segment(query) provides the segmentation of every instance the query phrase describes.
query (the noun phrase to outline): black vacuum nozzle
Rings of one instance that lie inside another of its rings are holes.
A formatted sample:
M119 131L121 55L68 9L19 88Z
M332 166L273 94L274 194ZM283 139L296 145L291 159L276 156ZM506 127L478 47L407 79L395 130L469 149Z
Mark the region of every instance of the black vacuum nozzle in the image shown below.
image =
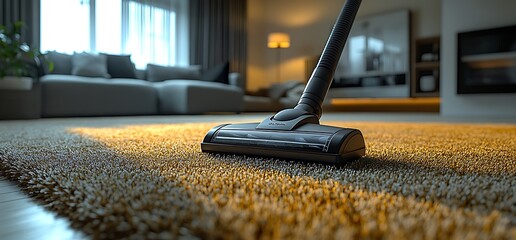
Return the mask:
M300 160L327 163L341 163L360 158L365 154L364 140L360 131L355 129L333 127L310 123L304 124L293 130L286 131L282 130L271 130L256 128L260 123L247 123L243 124L233 124L221 125L211 129L205 137L202 146L202 152L243 154L248 155L270 157L285 159Z
M297 105L292 109L285 109L259 123L221 125L213 128L208 133L201 144L202 152L243 154L282 158L286 159L303 160L331 163L340 163L360 158L365 155L365 142L362 134L358 129L342 128L320 125L319 120L322 114L322 104L333 79L334 73L360 5L361 0L347 0L333 28L317 65L313 72Z

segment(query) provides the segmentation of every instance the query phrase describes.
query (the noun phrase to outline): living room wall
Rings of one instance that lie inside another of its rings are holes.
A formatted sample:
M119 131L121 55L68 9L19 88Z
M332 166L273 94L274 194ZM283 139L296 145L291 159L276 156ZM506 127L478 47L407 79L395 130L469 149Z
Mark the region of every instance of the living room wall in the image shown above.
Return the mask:
M248 66L247 85L248 90L255 90L279 81L298 80L305 81L305 61L309 58L316 56L321 52L335 20L346 0L249 0L248 7ZM388 0L369 0L363 1L357 17L361 17L401 9L409 9L412 13L412 33L414 37L426 37L440 34L441 20L441 1ZM268 33L277 31L289 33L291 38L291 48L281 50L281 64L279 65L281 72L280 80L277 79L277 49L268 49L266 45Z
M441 114L449 116L476 116L474 115L504 116L515 117L516 113L514 105L516 102L516 94L479 94L457 95L457 33L461 32L492 28L516 24L516 15L514 11L516 8L516 1L508 0L443 0L442 7L442 39L441 52L442 56L441 65Z

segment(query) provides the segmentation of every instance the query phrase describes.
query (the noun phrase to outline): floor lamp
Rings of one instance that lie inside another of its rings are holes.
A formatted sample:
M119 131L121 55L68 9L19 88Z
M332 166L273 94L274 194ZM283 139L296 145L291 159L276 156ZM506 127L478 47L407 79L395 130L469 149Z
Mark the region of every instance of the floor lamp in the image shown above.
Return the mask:
M278 49L277 50L277 82L280 82L280 74L281 58L280 53L282 48L289 48L290 46L290 37L287 33L275 32L274 33L270 33L268 36L268 48Z

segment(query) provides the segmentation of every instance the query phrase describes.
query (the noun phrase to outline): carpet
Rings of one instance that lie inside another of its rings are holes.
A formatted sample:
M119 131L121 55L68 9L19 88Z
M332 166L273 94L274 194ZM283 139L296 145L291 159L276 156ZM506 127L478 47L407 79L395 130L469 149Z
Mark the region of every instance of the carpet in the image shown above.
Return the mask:
M211 155L200 153L200 143L207 130L219 123L113 125L84 126L35 121L30 123L8 122L0 124L0 175L15 181L33 198L42 203L48 209L71 220L73 227L96 239L133 238L165 239L182 237L208 239L346 239L355 238L378 239L516 239L516 126L499 124L389 123L383 122L325 122L324 124L360 128L365 136L367 152L365 157L340 167L267 158Z

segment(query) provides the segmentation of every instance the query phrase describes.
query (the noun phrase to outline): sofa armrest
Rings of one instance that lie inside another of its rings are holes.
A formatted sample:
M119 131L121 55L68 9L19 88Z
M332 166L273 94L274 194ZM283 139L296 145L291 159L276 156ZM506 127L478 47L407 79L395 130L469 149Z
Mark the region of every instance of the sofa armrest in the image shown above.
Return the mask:
M246 86L245 80L240 73L236 72L230 72L228 76L229 84L235 86L241 88L244 92L246 88Z
M146 80L146 70L138 69L137 68L135 72L137 79Z

